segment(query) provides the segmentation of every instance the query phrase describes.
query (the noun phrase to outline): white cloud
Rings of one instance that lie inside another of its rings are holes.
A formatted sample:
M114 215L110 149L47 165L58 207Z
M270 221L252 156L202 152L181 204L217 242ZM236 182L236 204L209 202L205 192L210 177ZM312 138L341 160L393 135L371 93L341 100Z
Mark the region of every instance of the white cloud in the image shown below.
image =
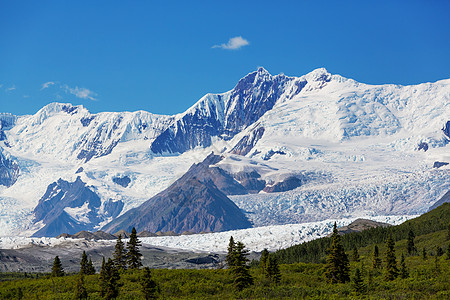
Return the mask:
M16 89L15 85L12 85L11 87L4 89L7 91L5 92L10 92L16 90Z
M72 88L66 85L63 86L63 87L65 91L76 96L77 97L83 99L89 99L95 101L98 99L94 98L98 95L94 92L86 88L81 88L77 86L74 88Z
M43 84L42 85L41 90L43 90L50 87L50 86L55 85L55 82L48 81L50 82L47 82Z
M249 45L249 42L241 36L237 36L237 37L230 38L228 42L225 44L215 45L211 47L213 48L219 48L229 50L236 50L248 45Z

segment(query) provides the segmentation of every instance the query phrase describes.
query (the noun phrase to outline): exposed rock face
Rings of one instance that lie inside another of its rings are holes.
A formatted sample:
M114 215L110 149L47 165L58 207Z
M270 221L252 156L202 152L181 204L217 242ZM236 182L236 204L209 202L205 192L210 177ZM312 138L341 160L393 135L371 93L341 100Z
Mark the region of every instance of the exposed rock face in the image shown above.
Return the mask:
M444 196L437 201L430 207L428 211L430 211L438 207L444 203L450 203L450 189Z
M450 121L447 121L443 128L442 129L445 135L449 138L450 138Z
M0 141L7 141L7 139L6 135L4 131L9 129L13 127L16 121L16 116L6 113L0 113Z
M252 132L248 135L243 137L230 152L234 154L236 154L244 156L248 154L253 148L261 137L263 136L264 132L264 127L258 127L257 129L250 131Z
M276 183L273 185L269 185L264 188L264 191L268 193L284 192L287 191L292 190L298 187L302 184L302 180L296 177L292 176L284 180Z
M433 168L439 168L443 166L445 166L449 164L448 162L442 162L436 161L435 163L434 161Z
M139 231L146 230L150 232L156 232L161 231L165 232L172 231L176 233L181 233L185 231L199 232L204 231L223 231L227 230L249 228L251 224L240 210L224 193L219 190L211 176L223 175L223 171L216 168L210 168L210 164L217 162L221 158L211 154L204 162L192 166L189 171L167 189L153 197L137 208L130 210L107 225L102 229L108 232L112 232L121 229L129 231L134 227ZM222 183L222 178L227 182L227 178L223 177L216 182ZM229 184L225 182L224 187Z
M118 184L125 188L130 184L131 180L128 176L124 176L122 177L115 177L112 179L114 183Z
M83 230L72 235L70 234L65 233L58 236L56 237L58 238L62 237L67 238L72 238L76 239L76 238L80 239L93 240L113 240L117 238L115 236L105 232L101 231L91 232L85 231Z
M72 183L60 179L56 182L51 184L42 198L33 212L35 217L34 224L41 222L46 225L32 236L40 237L45 236L51 237L64 233L72 234L84 230L92 230L100 222L104 220L104 215L99 214L101 203L100 198L83 183L79 176L76 181ZM105 215L109 216L117 213L108 211L108 207L104 207Z
M271 76L265 69L259 68L256 72L252 72L240 80L234 89L224 94L209 94L204 97L191 109L159 135L152 144L151 149L155 153L182 153L197 146L207 147L211 145L211 137L217 137L229 140L246 127L254 123L263 115L272 108L280 97L291 97L299 93L306 84L305 80L301 81L295 78L282 75ZM265 129L259 129L253 137L249 137L234 151L247 151L251 142L261 137Z
M349 224L349 225L338 228L338 232L341 234L344 234L356 232L360 232L367 229L378 227L385 227L392 226L386 223L378 222L366 219L358 219Z
M264 189L266 185L266 181L262 180L260 174L254 171L250 172L239 172L235 174L233 174L233 176L247 191L249 193L254 194L252 193L257 193Z
M11 157L3 154L3 150L4 149L0 148L0 185L3 185L7 187L12 186L16 181L19 176L20 171L19 166L15 160Z

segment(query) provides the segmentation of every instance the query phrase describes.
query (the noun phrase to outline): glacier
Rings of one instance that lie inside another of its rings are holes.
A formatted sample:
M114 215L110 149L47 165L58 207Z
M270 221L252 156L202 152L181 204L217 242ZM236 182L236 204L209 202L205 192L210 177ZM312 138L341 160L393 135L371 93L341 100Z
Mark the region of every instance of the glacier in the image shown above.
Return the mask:
M11 186L0 185L0 236L30 236L44 227L42 223L34 221L33 211L49 185L60 180L75 182L78 177L98 195L102 204L98 210L101 222L90 225L97 230L112 220L104 208L108 201L123 201L121 215L165 189L183 175L192 164L200 162L212 152L225 157L215 166L235 175L241 172L255 172L269 185L274 185L292 176L302 179L302 185L292 190L276 193L259 192L255 194L229 196L257 227L309 222L365 216L372 217L414 215L424 213L450 189L450 165L433 168L434 161L450 162L449 130L450 110L450 79L410 86L389 85L370 85L328 73L323 67L300 77L273 75L261 68L243 77L233 90L220 94L208 94L183 113L172 116L158 115L143 111L90 113L85 107L62 103L51 103L33 115L17 116L0 112L0 149L3 157L17 165L18 175ZM80 206L65 209L74 220L82 215ZM114 178L130 178L128 186L115 183Z

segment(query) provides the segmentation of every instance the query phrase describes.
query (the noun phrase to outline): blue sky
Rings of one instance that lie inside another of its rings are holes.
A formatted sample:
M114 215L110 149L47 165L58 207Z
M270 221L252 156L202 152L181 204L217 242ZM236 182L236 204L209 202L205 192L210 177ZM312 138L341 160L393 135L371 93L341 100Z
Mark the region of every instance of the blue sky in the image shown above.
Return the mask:
M410 1L158 1L11 1L1 0L0 5L0 111L21 115L34 113L43 106L54 101L82 104L92 112L146 110L154 113L171 114L183 112L207 92L218 93L232 89L240 78L262 66L273 74L283 73L287 75L300 76L320 67L325 67L329 72L373 84L392 83L405 85L450 78L450 1L442 0Z

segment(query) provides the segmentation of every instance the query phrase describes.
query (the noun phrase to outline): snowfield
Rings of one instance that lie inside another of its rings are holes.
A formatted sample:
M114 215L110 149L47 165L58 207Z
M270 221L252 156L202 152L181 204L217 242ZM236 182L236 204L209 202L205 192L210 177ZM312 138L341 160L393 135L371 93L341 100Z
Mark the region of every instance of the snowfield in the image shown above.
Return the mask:
M154 237L149 237L139 238L144 244L148 244L154 246L164 247L196 252L207 252L222 253L226 252L230 236L233 236L234 240L243 242L247 248L251 251L259 252L266 248L270 251L274 251L322 237L326 236L332 232L334 222L336 222L338 227L345 226L356 220L356 218L346 218L337 220L328 220L317 222L271 226L266 226L248 229L222 232L190 235ZM68 243L80 243L84 239L52 238L1 237L0 238L0 249L14 249L30 247L32 245L47 247L52 247ZM418 216L384 216L382 217L365 217L368 219L393 225L397 225ZM91 246L112 245L116 244L115 240L102 240L93 242Z
M368 85L319 69L300 77L273 76L261 68L243 78L235 89L221 94L208 94L185 112L174 116L155 115L144 111L90 114L84 107L52 102L33 115L21 116L0 113L0 153L18 163L21 173L12 186L0 185L0 234L2 247L10 240L12 244L41 243L39 239L25 240L45 225L34 221L33 211L49 185L60 178L73 183L79 176L101 199L100 213L104 212L104 204L111 200L125 203L121 214L138 206L167 187L185 173L192 164L200 162L211 152L223 155L224 159L216 165L232 174L256 171L266 182L275 184L293 175L302 179L301 186L285 192L229 196L257 227L233 233L254 251L261 250L260 246L275 249L327 234L331 220L351 220L357 217L400 219L424 213L450 189L450 165L433 168L435 162L450 162L450 112L450 79L410 86L386 85ZM204 136L205 123L189 124L184 122L198 117L215 118L214 123L235 130L234 124L246 124L238 113L245 107L266 106L265 99L253 100L263 94L277 100L261 117L232 136ZM222 251L221 244L229 238L229 232L190 236L149 238L148 243L168 243L168 247L203 250L203 242L216 251ZM186 135L190 126L198 129L199 135L187 136L198 145L183 152L152 152L152 143L164 133ZM85 223L86 205L64 209L75 222ZM130 184L125 187L113 182L113 177L130 177ZM232 151L242 141L247 141L245 151L238 155ZM242 93L237 89L249 87L252 95ZM254 242L251 238L259 235L264 242ZM107 220L94 226L99 229L111 220ZM58 243L44 238L43 244ZM245 103L238 103L246 94Z

